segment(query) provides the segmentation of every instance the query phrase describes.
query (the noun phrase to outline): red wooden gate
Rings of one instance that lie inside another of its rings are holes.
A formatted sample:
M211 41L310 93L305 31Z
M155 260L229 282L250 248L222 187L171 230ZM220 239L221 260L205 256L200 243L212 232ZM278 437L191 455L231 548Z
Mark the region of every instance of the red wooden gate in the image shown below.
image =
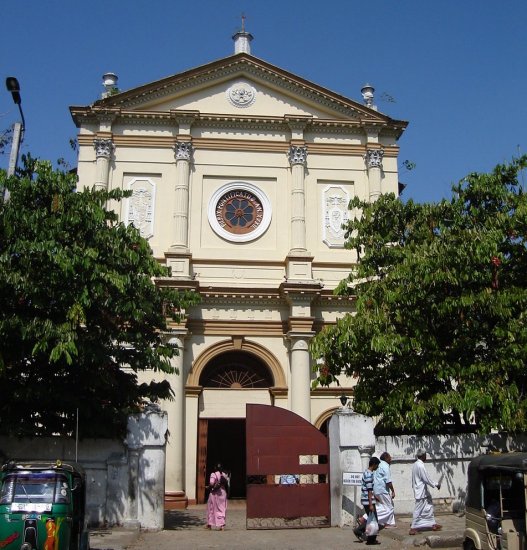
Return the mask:
M246 408L247 495L247 529L268 529L330 526L329 456L329 447L327 437L303 418L294 413L275 406L248 404ZM275 477L283 474L300 475L300 483L293 485L281 485L275 482Z

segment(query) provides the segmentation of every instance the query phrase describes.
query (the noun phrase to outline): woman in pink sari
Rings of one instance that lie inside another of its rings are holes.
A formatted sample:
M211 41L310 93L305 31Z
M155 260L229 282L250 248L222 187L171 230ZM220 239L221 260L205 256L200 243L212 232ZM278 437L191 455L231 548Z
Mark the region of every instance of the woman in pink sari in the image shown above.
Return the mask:
M222 465L218 463L211 474L209 481L209 487L210 491L207 503L207 529L216 528L220 530L224 530L227 505L227 492L229 480L229 475L222 470Z

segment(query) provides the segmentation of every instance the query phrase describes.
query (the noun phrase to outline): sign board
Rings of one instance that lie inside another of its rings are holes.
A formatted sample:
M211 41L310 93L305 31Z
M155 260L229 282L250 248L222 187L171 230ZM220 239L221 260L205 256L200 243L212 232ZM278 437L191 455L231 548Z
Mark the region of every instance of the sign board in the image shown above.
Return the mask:
M343 472L343 485L358 486L360 486L362 482L362 475L364 475L360 472Z

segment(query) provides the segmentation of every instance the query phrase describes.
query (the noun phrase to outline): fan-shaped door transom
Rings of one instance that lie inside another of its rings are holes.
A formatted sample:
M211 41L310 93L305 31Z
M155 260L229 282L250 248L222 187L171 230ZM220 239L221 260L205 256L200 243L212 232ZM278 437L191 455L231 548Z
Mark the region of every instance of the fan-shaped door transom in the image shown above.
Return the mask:
M200 377L200 385L204 387L215 388L230 388L234 389L249 388L265 388L273 386L273 378L271 373L267 367L260 359L253 355L245 352L234 351L224 353L214 358L207 364Z

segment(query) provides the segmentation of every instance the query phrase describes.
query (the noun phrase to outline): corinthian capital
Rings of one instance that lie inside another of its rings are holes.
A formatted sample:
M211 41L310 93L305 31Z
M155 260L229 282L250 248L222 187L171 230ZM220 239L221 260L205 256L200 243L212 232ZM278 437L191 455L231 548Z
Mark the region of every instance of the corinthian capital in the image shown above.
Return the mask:
M175 146L176 160L183 160L190 161L193 148L191 143L189 142L178 141Z
M93 142L94 148L96 152L96 158L102 157L105 158L110 158L113 151L114 147L112 140L108 139L96 138Z
M366 153L365 160L366 158L367 167L370 168L375 167L382 168L382 162L384 154L384 149L368 149Z
M288 155L290 164L293 165L298 164L305 165L307 160L307 148L304 146L291 146L289 150L289 154Z

